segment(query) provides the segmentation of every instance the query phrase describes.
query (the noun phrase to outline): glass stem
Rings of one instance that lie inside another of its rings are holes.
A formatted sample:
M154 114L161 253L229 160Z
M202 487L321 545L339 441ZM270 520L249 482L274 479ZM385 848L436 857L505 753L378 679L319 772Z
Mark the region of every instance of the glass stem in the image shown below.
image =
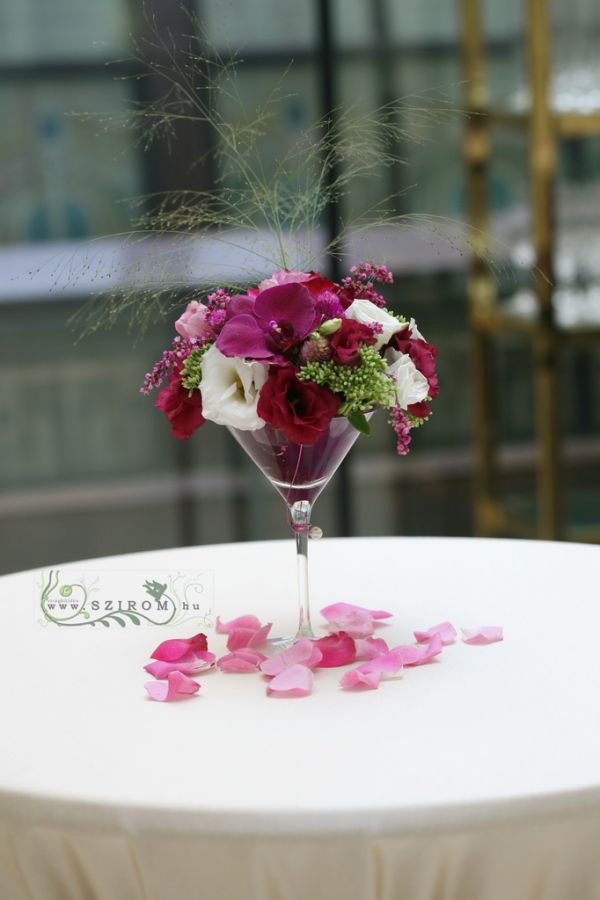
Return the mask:
M295 534L297 555L298 587L299 617L299 624L297 638L305 637L314 638L310 618L308 574L308 542L312 507L308 500L301 500L289 505L291 526Z

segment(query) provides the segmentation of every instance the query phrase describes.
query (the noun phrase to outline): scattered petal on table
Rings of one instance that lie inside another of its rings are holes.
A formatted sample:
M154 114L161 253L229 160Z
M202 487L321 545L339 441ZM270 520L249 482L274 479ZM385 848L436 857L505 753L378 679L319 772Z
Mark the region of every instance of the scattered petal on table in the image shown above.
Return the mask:
M200 633L188 639L170 639L163 642L157 647L151 655L151 658L166 662L174 662L180 659L191 651L197 655L201 652L207 651L207 642L206 635Z
M390 652L399 652L403 665L407 667L421 665L428 663L442 651L443 647L442 639L439 634L434 634L432 638L426 643L411 645L400 645Z
M319 664L322 667L336 667L346 665L355 661L356 657L356 646L352 637L344 631L340 631L329 635L313 642L316 647L322 652L322 658Z
M270 630L272 622L256 629L245 627L235 627L229 632L226 646L228 650L235 651L241 648L249 647L253 649L256 649L264 644Z
M300 664L312 669L318 666L321 662L323 654L310 638L302 638L295 642L292 646L278 654L264 661L260 667L262 673L269 676L275 676L284 670L294 665Z
M366 662L356 668L345 673L340 681L340 685L345 688L363 686L373 689L377 688L383 675L395 675L403 669L403 648L396 648Z
M266 658L263 654L258 651L247 648L241 648L233 652L225 655L217 661L217 665L221 671L228 673L235 673L256 672L261 664Z
M189 696L195 694L200 688L200 684L177 670L168 674L168 681L155 681L149 682L144 685L151 699L161 702L168 701L185 696Z
M356 653L356 659L370 660L388 651L389 649L387 642L381 638L368 637L363 639L359 638L355 639Z
M470 644L487 644L503 640L503 630L501 626L482 626L475 629L461 628L464 642Z
M208 651L200 651L197 656L193 651L189 651L186 655L174 662L168 662L157 660L143 667L148 673L158 679L165 679L172 671L178 671L186 675L192 675L208 669L215 663L216 655Z
M340 602L326 607L321 610L321 614L328 620L328 627L333 631L344 631L353 637L365 638L373 633L375 620L390 617L392 614L382 610L372 610L352 604Z
M249 642L247 646L252 649L256 649L264 645L266 641L273 623L267 623L256 631Z
M227 622L221 622L220 617L217 616L215 629L217 634L228 634L236 628L248 628L254 631L256 631L262 626L258 618L252 615L244 615Z
M371 689L377 689L383 674L379 671L363 671L358 667L345 673L340 681L340 685L344 688L363 687Z
M435 634L439 634L442 641L443 645L448 645L454 643L458 632L450 622L443 622L425 631L415 631L414 636L418 643L425 643L431 639Z
M339 616L349 612L360 611L368 613L372 618L377 620L392 617L393 613L382 610L372 610L358 605L342 602L329 605L321 610L321 614L327 619L335 619Z
M276 693L282 696L291 696L296 697L305 696L311 693L313 682L313 673L309 668L303 665L297 664L283 670L268 682L266 689L268 694Z

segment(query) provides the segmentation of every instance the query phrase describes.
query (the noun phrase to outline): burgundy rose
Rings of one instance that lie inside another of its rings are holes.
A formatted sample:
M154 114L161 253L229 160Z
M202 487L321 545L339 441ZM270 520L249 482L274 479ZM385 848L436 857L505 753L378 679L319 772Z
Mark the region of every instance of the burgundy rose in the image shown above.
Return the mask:
M427 401L420 401L420 402L408 405L407 410L410 414L416 418L422 419L426 419L430 414L430 406Z
M360 363L359 351L361 344L372 345L376 343L376 339L371 328L352 319L343 319L340 328L331 336L330 343L333 353L333 358L335 362L346 365L356 365Z
M257 409L258 415L267 423L282 430L290 440L302 444L313 444L328 427L331 420L337 413L340 403L339 398L331 391L312 382L302 381L296 377L295 369L291 366L276 367L271 366L267 380L261 389Z
M169 379L169 385L159 392L155 406L161 410L171 425L171 433L173 437L180 439L187 439L206 421L202 415L202 404L200 390L194 390L190 398L188 389L182 386L180 375L174 372Z
M436 397L439 392L439 385L435 365L435 359L438 354L437 348L421 339L412 339L410 328L405 328L393 335L388 345L401 352L409 355L416 368L427 378L430 387L429 394L430 399Z

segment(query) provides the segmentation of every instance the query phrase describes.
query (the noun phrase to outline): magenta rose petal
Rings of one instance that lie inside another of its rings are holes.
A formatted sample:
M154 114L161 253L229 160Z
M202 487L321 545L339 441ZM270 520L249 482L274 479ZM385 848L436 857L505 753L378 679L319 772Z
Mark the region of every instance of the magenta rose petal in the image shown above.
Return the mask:
M324 668L344 666L354 662L356 658L356 646L352 637L341 630L340 632L332 634L313 642L322 654L322 658L319 664L320 667Z
M154 677L158 679L165 679L172 671L178 671L186 675L191 675L210 668L215 662L216 658L215 654L207 651L202 651L197 655L190 651L185 656L173 662L157 660L144 666L145 670Z
M454 643L458 632L450 622L443 622L425 631L414 631L414 637L418 643L427 643L435 634L439 634L443 645L448 645Z
M184 657L191 651L197 654L207 650L207 640L204 634L200 633L188 639L170 639L159 644L151 655L151 658L166 662L173 662L179 660Z
M473 629L461 629L463 637L462 638L463 642L474 645L479 644L487 644L497 642L503 640L503 630L501 626L480 626L479 628Z
M219 634L229 634L234 628L248 628L255 631L261 628L261 622L256 616L250 615L244 615L223 623L217 615L215 631Z
M274 677L266 686L267 694L277 694L281 696L295 697L306 696L312 692L313 680L313 673L309 668L303 665L298 664L285 669Z
M156 701L163 702L194 694L198 692L200 688L200 684L178 671L169 673L167 681L154 681L146 683L144 686L151 699Z

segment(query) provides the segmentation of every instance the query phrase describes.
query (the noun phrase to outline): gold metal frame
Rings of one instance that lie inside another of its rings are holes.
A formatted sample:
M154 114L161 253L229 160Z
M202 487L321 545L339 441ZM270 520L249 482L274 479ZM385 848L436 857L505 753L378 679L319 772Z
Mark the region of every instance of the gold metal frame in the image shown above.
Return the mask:
M462 56L468 117L464 141L464 155L467 167L468 209L473 245L467 286L473 344L475 437L475 517L477 533L485 535L510 535L556 539L571 537L563 518L559 412L559 352L562 345L584 345L600 341L600 329L581 328L571 331L561 331L555 322L552 303L554 242L554 187L559 141L564 137L600 136L600 114L554 114L549 103L551 56L548 0L526 0L526 37L531 98L530 110L524 114L505 114L490 109L485 70L485 46L481 0L459 0L462 26ZM531 190L532 234L536 262L532 275L537 307L537 316L527 321L498 309L496 283L488 263L489 255L486 238L489 228L489 172L492 150L490 127L526 128L529 138L529 166ZM492 349L495 337L501 333L521 334L530 340L533 353L536 409L537 479L537 525L514 518L508 513L498 491L497 437ZM579 539L600 541L600 533L590 529L577 535Z

